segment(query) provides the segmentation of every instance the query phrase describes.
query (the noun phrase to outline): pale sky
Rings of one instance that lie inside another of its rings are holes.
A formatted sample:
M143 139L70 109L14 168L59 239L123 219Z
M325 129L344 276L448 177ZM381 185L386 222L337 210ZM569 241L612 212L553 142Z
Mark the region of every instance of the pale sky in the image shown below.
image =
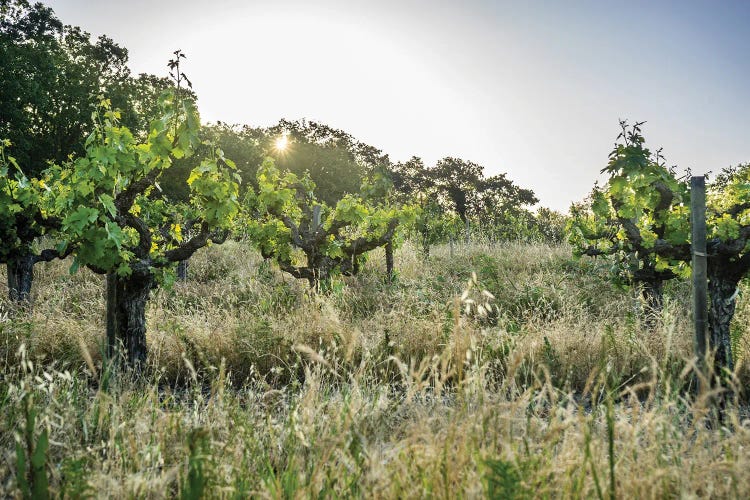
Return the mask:
M420 155L430 167L441 157L455 156L484 165L488 174L504 172L520 186L533 189L543 205L563 211L587 194L597 179L619 130L618 118L647 122L643 132L651 149L663 146L667 162L700 174L750 160L750 1L538 1L284 0L150 0L45 0L64 23L78 25L94 35L106 34L129 50L131 70L167 76L166 62L177 47L187 54L184 71L193 82L203 120L263 126L272 125L282 118L315 120L343 130L389 154L394 162Z

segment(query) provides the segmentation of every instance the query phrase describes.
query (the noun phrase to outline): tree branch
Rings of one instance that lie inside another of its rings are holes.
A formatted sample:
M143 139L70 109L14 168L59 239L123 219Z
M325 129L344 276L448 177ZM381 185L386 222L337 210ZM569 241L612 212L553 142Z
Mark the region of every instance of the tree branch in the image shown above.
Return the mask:
M152 239L150 230L147 224L142 220L129 212L125 212L124 215L118 216L117 221L120 226L126 226L135 229L139 236L139 243L133 250L136 257L143 259L147 258L150 252L152 243Z
M374 249L391 241L396 228L400 223L399 219L395 218L389 221L386 232L379 238L373 240L365 237L361 237L355 240L349 245L342 248L343 253L349 257L353 257Z
M306 279L311 280L315 279L315 274L313 269L305 267L299 267L293 266L290 262L286 262L278 261L280 269L288 273L294 277L300 279Z
M732 206L731 208L720 213L724 214L725 213L730 215L731 217L735 217L745 210L750 209L750 202L746 202Z
M154 184L160 170L155 168L143 177L133 182L124 190L117 195L114 202L119 214L123 214L129 212L137 196L143 193L150 185Z
M582 253L582 255L593 256L591 257L606 255L611 255L615 253L615 252L619 250L618 248L613 246L608 250L603 250L593 246L588 246Z
M634 222L629 219L621 217L618 217L618 221L621 226L625 229L629 242L634 246L638 252L643 252L644 249L642 245L643 241L640 231L637 227Z
M654 209L654 212L657 212L665 210L669 208L674 198L674 194L670 188L667 185L660 181L653 184L654 189L659 193L660 197L659 201Z
M229 236L231 232L226 229L221 229L219 230L212 231L208 238L214 243L217 244L222 244L226 241Z
M167 262L177 262L189 259L197 250L205 246L211 238L212 234L208 227L207 223L203 222L199 233L178 247L165 252L164 256ZM155 264L156 267L162 267L166 264Z
M691 245L686 243L678 245L675 245L662 239L657 239L652 248L651 252L661 257L677 260L681 260L689 263L692 257L691 250Z
M292 219L287 215L277 215L277 217L280 217L285 226L290 229L292 241L294 245L300 248L305 248L304 242L300 235L299 229Z
M750 237L750 226L744 226L740 228L740 233L738 238L724 242L723 242L718 239L713 239L707 242L707 249L710 253L714 253L729 256L735 256L740 254L745 248Z
M47 249L43 250L37 255L33 255L32 262L35 264L39 262L49 262L56 259L63 259L70 255L75 249L73 245L68 245L65 251L61 253L54 249Z

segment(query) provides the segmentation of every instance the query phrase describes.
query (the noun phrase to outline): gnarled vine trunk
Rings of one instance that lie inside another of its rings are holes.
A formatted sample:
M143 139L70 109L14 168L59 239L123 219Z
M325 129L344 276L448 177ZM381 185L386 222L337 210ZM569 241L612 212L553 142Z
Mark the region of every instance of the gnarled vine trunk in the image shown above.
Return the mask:
M35 263L34 255L29 254L24 256L16 258L6 264L9 295L10 300L18 303L29 302L31 295L31 289L33 281L33 267Z
M176 271L177 279L180 281L186 281L188 276L189 260L182 260L178 262Z
M654 328L656 325L663 309L663 290L664 282L660 280L656 280L652 281L646 281L642 283L642 289L641 293L645 303L645 323L648 328Z
M386 278L388 282L392 282L394 277L394 259L393 244L389 241L385 246L386 273Z
M664 304L664 286L665 282L677 276L671 271L657 271L652 263L647 263L644 267L636 271L633 276L634 281L640 285L641 293L644 304L644 308L643 323L647 328L652 329L656 327L662 312Z
M722 369L732 371L734 367L731 345L731 334L730 325L735 312L736 302L736 292L739 280L734 277L709 269L709 277L708 288L710 300L709 314L710 348L715 351L714 366L717 374L721 373Z
M317 291L327 290L330 288L331 274L338 263L333 259L327 256L314 254L312 255L308 255L308 266L311 272L307 279L311 288Z
M140 369L146 364L147 354L145 309L154 282L152 275L148 269L134 269L130 276L123 277L110 272L107 276L107 340L108 354L111 358L121 352L126 363L136 370Z

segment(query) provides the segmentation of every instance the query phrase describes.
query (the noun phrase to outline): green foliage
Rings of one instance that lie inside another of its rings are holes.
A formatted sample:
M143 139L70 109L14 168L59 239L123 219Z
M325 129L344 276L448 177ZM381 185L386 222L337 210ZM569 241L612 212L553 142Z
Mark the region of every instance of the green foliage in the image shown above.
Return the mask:
M708 186L707 197L707 230L709 239L718 239L729 245L736 246L741 254L748 250L739 242L747 238L748 227L750 227L750 164L741 164L734 167L730 167L722 170L714 181Z
M28 179L14 157L7 154L6 148L11 147L11 142L5 139L0 142L0 263L12 264L23 259L31 259L32 263L42 260L50 260L60 254L51 250L36 252L32 245L35 239L41 236L55 234L59 222L49 218L49 212L43 209L43 201L55 195L48 186L54 172L45 179Z
M526 205L530 205L539 201L531 190L518 187L504 173L489 177L484 177L484 168L480 165L456 158L447 157L438 162L432 172L435 185L443 198L444 205L455 211L463 221L470 217L474 217L481 221L484 216L506 213L512 213Z
M257 189L257 171L267 157L273 158L277 167L282 171L288 171L300 178L307 176L316 184L316 196L330 206L334 205L347 194L357 194L363 180L388 163L388 158L375 148L360 142L347 133L316 122L281 120L278 124L267 128L258 128L220 123L204 126L200 132L201 139L216 145L236 162L237 170L243 181L244 190ZM210 155L210 149L198 148L191 160L177 159L174 167L163 178L164 195L172 200L187 201L188 195L184 182L189 175L189 171L204 158ZM286 138L285 148L279 148L276 141L282 137Z
M531 498L532 496L523 483L518 467L507 461L500 459L487 459L482 462L485 469L484 475L487 491L487 497L491 499L518 499Z
M332 207L347 194L357 194L363 181L376 170L388 163L388 158L380 150L359 141L346 132L312 121L295 121L281 120L276 126L263 130L263 138L259 141L263 144L265 154L274 158L276 164L280 170L292 172L299 177L309 176L316 186L316 197ZM283 149L276 148L275 142L281 135L288 138L287 146Z
M460 236L464 226L458 215L451 213L446 213L434 199L427 199L422 196L419 200L420 204L420 210L413 226L419 237L423 249L426 254L430 246L452 240L457 240Z
M139 138L148 133L148 125L158 109L157 96L172 84L168 80L146 74L133 79L127 66L128 52L104 34L94 41L89 34L78 27L63 25L50 8L38 3L33 5L24 1L4 2L0 17L0 65L3 69L3 76L0 80L0 137L9 138L15 146L15 155L27 175L35 176L45 169L48 161L63 162L72 154L82 155L91 114L97 107L91 96L105 94L112 98L113 106L125 110L123 121Z
M434 168L427 168L420 158L414 157L406 162L393 165L390 172L398 198L403 201L416 204L421 208L415 226L424 251L428 254L430 245L459 238L465 234L468 220L476 224L485 238L497 240L531 240L537 224L533 215L523 207L538 202L531 190L519 188L504 173L485 178L483 166L461 159L448 157L439 161Z
M535 217L535 222L534 227L541 237L541 241L558 244L565 241L568 216L556 211L542 207L537 210Z
M266 258L273 257L282 269L299 278L306 278L314 285L328 280L332 271L356 273L365 252L394 241L396 227L414 220L416 210L410 207L393 207L382 198L387 189L387 178L376 172L371 178L363 183L358 194L347 194L332 207L317 198L315 184L308 175L300 177L293 173L280 171L269 157L257 171L257 192L250 192L246 199L248 214L246 225L247 234ZM319 227L315 225L316 212L319 218Z
M406 162L393 165L389 174L393 184L396 198L404 203L413 203L419 207L414 223L411 228L415 232L425 254L429 254L429 249L432 245L458 238L463 228L462 219L454 212L445 210L438 197L438 190L435 184L433 171L427 168L420 158L414 157Z
M542 207L534 213L520 208L504 211L488 212L478 219L480 223L472 229L472 234L483 240L496 241L531 242L545 242L551 244L558 244L564 241L567 221L567 217L561 213Z
M97 205L88 210L75 206L57 207L50 186L61 185L61 179L70 177L68 162L72 156L90 155L92 146L86 138L92 113L97 114L97 103L91 96L107 94L113 107L123 109L122 122L127 128L119 130L125 137L107 137L111 142L129 143L131 133L142 143L150 130L148 125L158 110L158 94L172 86L170 80L145 74L133 79L127 66L128 52L105 35L93 41L90 34L77 27L63 25L50 8L22 0L3 1L0 10L0 65L3 75L0 79L0 138L13 144L13 158L1 153L0 167L5 177L11 164L11 179L5 178L0 211L0 262L7 263L9 272L9 294L13 299L28 300L34 263L62 257L73 250L65 241L53 249L38 251L34 248L34 239L61 229L62 219L66 218L67 227L78 239L97 240L95 246L81 249L82 256L89 260L106 255L109 247L100 243L108 240L120 250L127 237L115 223L104 223L97 231L90 228L101 212L106 210L113 218L116 210L112 190L98 192ZM100 152L90 169L92 183L107 175L105 165L123 160L123 155ZM96 188L84 180L75 186L81 193ZM121 118L110 110L107 119ZM62 166L48 170L49 161ZM183 92L183 97L194 99L191 92Z
M7 155L6 148L11 147L11 142L6 139L0 142L0 262L7 262L8 258L14 256L16 250L22 243L18 233L21 229L17 223L18 219L23 217L31 207L30 198L33 198L33 192L29 189L30 183L13 157Z
M145 259L160 266L170 259L168 252L185 244L180 223L186 212L152 195L158 188L158 177L171 166L174 159L189 156L199 144L198 133L200 122L197 110L191 99L177 99L174 93L167 91L161 98L162 117L153 121L147 139L139 143L128 128L119 124L120 112L112 109L109 99L101 99L99 111L94 114L95 128L86 141L86 154L64 167L53 166L49 171L56 178L51 190L56 193L45 208L60 217L66 244L75 247L74 269L83 264L103 272L115 271L121 275L129 275L133 262ZM199 220L204 233L209 230L228 230L239 208L237 178L233 171L233 165L217 148L211 157L205 159L191 172L188 182L190 191L189 210Z
M197 428L191 431L187 438L189 450L188 461L188 471L181 490L181 500L198 500L204 497L207 484L206 464L210 446L209 435L206 429Z
M190 196L190 190L187 181L193 169L207 159L211 160L215 157L217 149L222 151L224 156L232 159L237 173L242 180L240 194L245 196L245 191L252 188L254 183L257 169L264 159L264 147L263 142L265 135L261 129L255 129L248 126L240 127L220 123L201 126L199 133L200 143L191 157L176 158L171 168L162 174L160 181L162 190L160 195L172 203L179 202L188 203Z
M665 167L660 151L653 153L645 147L645 140L641 133L641 122L629 127L623 120L617 142L609 157L609 162L602 171L610 176L604 187L595 186L587 202L571 207L571 219L568 225L569 242L573 245L576 255L614 255L613 277L622 284L643 281L662 281L678 275L686 275L689 271L680 254L672 256L658 250L666 245L681 245L689 242L688 191L686 183L675 176L674 171Z

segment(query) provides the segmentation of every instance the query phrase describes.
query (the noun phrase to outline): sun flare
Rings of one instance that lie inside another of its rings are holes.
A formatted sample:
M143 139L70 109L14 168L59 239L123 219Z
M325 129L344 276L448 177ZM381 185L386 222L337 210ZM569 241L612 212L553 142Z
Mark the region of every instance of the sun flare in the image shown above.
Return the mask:
M289 143L288 138L286 135L282 135L275 140L275 148L279 151L283 151L287 148Z

